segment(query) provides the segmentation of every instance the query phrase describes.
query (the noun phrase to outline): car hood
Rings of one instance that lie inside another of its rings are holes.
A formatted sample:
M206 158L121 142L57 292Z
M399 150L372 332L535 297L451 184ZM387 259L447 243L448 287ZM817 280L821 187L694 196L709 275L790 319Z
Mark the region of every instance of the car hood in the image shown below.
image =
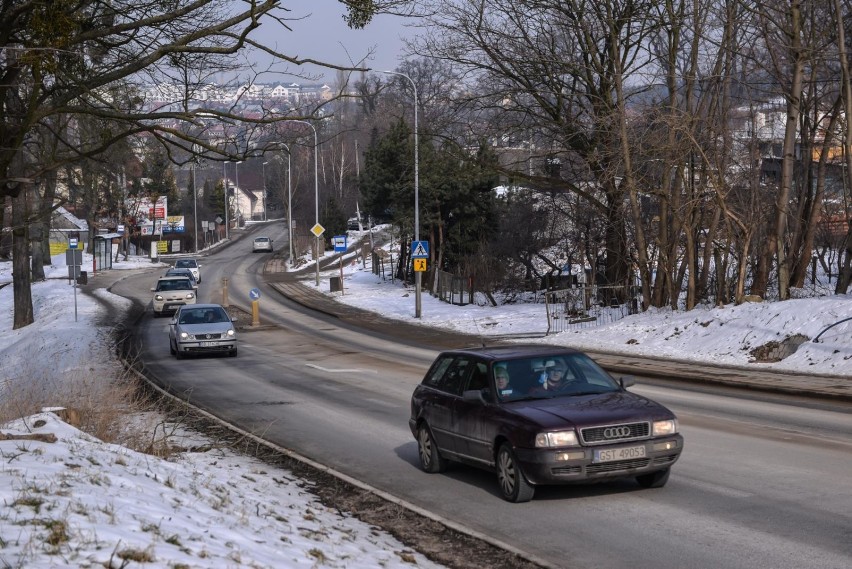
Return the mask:
M513 412L520 414L544 428L565 428L569 423L579 428L590 426L666 418L674 416L667 408L651 400L627 391L618 391L609 393L590 395L568 396L532 401L519 402L513 406Z
M222 323L211 323L189 324L178 324L178 328L182 331L194 335L208 333L218 333L225 334L229 329L233 329L236 327L231 323L226 322Z

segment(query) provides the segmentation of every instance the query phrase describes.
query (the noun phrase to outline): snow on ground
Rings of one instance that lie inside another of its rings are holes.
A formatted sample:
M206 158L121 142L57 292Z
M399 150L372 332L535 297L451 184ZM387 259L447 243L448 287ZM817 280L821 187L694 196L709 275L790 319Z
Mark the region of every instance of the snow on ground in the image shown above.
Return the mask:
M120 566L123 559L143 559L146 567L432 567L436 566L384 533L336 511L329 511L287 472L219 448L162 459L101 442L60 421L54 413L48 412L3 424L0 433L17 436L52 432L58 439L56 444L29 440L0 440L0 565L5 567ZM500 306L451 305L422 293L422 318L416 319L414 288L372 273L361 260L348 259L343 266L344 293L330 293L330 277L340 275L339 269L322 272L320 290L340 301L412 323L489 336L542 336L535 341L603 351L819 374L852 378L852 323L843 323L824 332L819 343L804 341L795 353L779 362L753 364L752 349L799 335L811 340L832 324L852 316L852 302L847 294L677 312L655 309L602 326L582 328L542 337L548 326L545 305L520 303ZM49 281L33 284L35 324L12 331L12 285L0 289L0 399L19 382L43 381L47 391L60 379L80 371L93 378L111 371L90 364L102 352L105 330L94 325L99 313L98 303L69 285L63 255L48 270ZM112 270L151 268L150 258L135 257L114 263ZM11 263L0 263L0 283L11 281ZM128 302L102 290L97 292L120 304ZM306 286L314 286L313 273L305 273Z

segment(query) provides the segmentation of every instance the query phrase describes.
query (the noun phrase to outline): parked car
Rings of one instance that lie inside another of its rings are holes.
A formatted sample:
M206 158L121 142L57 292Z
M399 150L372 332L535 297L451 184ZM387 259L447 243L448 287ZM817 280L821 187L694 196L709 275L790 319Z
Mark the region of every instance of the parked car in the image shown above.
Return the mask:
M197 288L198 284L195 278L195 276L191 269L185 268L176 268L172 267L165 272L163 276L181 276L189 278L192 282L193 286Z
M151 288L153 295L152 303L154 316L157 317L162 315L167 312L173 312L183 305L192 304L196 304L196 289L191 280L184 276L165 276L159 278L155 287Z
M201 282L201 278L200 271L201 266L195 258L185 258L183 259L178 259L175 261L174 268L185 268L190 269L193 273L195 277L196 282L199 283Z
M409 426L418 443L420 465L425 472L442 472L450 459L496 472L502 497L514 503L531 500L537 485L590 483L632 476L642 488L665 486L671 469L683 450L683 437L679 434L677 418L669 409L645 397L626 391L634 382L629 378L614 379L587 355L574 349L540 345L520 345L441 352L412 395Z
M265 236L264 236L254 238L252 252L273 252L273 240Z
M354 218L349 218L347 221L347 229L350 230L356 230L354 231L360 230L360 225L358 217L352 217Z
M185 305L179 308L169 324L169 331L170 353L180 359L188 355L197 355L209 353L226 353L232 357L236 357L238 352L236 330L233 320L222 306L217 304L197 304L193 305Z

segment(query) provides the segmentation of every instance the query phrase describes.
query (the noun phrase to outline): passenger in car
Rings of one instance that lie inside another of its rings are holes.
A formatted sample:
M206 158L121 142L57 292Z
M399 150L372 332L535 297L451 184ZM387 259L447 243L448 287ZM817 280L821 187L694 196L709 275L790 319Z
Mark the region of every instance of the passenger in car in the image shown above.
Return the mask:
M498 391L501 391L505 389L508 389L510 380L509 373L507 368L505 364L497 364L494 369L495 380Z

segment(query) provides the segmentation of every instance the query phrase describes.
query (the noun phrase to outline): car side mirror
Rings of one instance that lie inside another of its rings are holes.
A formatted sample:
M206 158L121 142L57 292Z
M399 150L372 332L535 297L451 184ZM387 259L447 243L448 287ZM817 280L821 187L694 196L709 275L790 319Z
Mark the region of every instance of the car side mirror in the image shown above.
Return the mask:
M622 376L619 380L622 390L635 385L637 380L632 376Z
M152 292L156 292L157 288L156 290L156 287L153 287L149 290Z
M486 402L483 394L483 390L468 390L464 391L462 395L462 399L467 402L477 403L477 402L484 405Z

